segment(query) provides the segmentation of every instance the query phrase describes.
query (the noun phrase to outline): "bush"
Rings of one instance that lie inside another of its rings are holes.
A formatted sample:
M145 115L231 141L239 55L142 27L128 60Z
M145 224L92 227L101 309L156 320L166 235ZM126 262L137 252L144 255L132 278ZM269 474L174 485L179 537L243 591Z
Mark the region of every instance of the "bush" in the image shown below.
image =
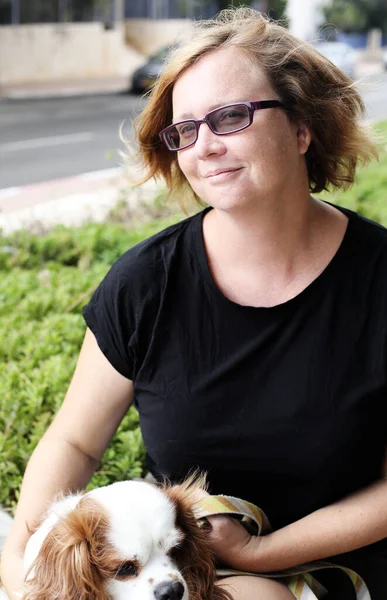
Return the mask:
M12 508L16 502L23 473L27 462L36 444L48 426L61 403L70 380L85 330L81 309L112 263L128 248L180 218L176 215L129 229L124 223L89 224L78 229L59 227L42 236L32 235L24 231L8 237L0 237L0 504ZM143 475L145 455L135 410L131 409L121 424L89 486L93 487L137 476ZM326 199L358 211L362 214L387 225L387 147L382 152L380 164L373 165L359 172L355 188L345 194L324 195ZM387 122L379 127L387 133Z
M340 192L326 193L319 194L321 198L335 204L347 207L361 215L387 226L387 121L383 121L374 126L380 140L380 153L379 162L373 162L365 168L359 169L357 176L356 174L355 184L351 189L344 193Z
M32 235L24 231L0 239L0 504L11 508L17 500L22 476L31 453L61 404L72 374L85 330L81 309L111 265L124 251L177 219L172 217L129 230L124 223L90 224L78 229L57 228L43 236ZM94 487L115 481L143 475L145 454L139 430L137 413L132 408L123 421L89 487Z

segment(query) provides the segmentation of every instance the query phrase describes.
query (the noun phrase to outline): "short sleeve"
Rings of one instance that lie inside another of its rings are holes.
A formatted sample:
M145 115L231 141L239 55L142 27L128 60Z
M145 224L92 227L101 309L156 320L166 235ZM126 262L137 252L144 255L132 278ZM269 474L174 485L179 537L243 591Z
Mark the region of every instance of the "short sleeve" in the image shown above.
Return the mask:
M95 291L87 305L83 307L82 313L88 327L93 333L101 350L110 363L120 374L129 379L133 379L134 350L133 346L135 337L136 325L134 315L133 301L128 290L128 282L122 267L121 258L111 269Z
M90 301L83 309L83 315L87 325L95 336L100 349L114 368L126 378L135 380L146 356L154 335L154 328L158 318L160 307L165 300L165 291L168 280L179 284L174 274L176 262L181 261L186 249L185 233L192 218L184 221L171 226L134 246L119 258L93 294Z

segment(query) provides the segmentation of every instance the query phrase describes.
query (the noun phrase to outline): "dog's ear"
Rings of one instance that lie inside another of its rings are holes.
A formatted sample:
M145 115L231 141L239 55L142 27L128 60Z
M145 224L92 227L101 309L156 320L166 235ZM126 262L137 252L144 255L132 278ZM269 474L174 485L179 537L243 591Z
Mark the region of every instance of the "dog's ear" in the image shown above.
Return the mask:
M165 492L175 505L176 515L176 525L184 534L184 540L175 555L175 560L185 579L188 587L190 600L231 600L231 595L223 588L218 586L215 564L215 559L208 542L208 533L205 527L201 527L194 515L194 505L198 498L198 491L205 488L205 477L194 475L180 485L165 488Z
M37 557L26 576L23 600L110 600L105 593L103 584L104 578L96 563L94 555L96 545L100 543L100 534L103 517L100 510L96 510L95 503L83 498L71 512L57 521L44 540Z

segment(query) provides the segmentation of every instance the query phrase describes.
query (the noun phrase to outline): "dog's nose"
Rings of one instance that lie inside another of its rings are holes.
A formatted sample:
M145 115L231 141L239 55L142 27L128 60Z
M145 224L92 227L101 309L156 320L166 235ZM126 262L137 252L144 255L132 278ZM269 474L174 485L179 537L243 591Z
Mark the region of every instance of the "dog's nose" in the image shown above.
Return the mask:
M169 583L171 582L164 582L157 585L154 591L154 595L157 600L181 600L184 594L184 589L183 585L179 582Z

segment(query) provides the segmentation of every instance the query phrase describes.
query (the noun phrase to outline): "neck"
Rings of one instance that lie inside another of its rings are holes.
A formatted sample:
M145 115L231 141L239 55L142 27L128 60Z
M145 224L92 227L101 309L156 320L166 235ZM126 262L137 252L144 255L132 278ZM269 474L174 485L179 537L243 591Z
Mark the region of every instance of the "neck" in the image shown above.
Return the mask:
M229 212L214 209L206 216L207 222L205 226L205 238L211 252L211 246L216 253L217 247L221 252L223 257L231 267L243 261L244 265L274 267L279 264L283 269L295 263L300 255L308 252L312 243L316 224L325 213L325 206L320 202L310 197L308 192L307 196L296 202L275 203L240 209L236 208Z
M204 219L203 228L205 246L209 267L216 284L225 296L238 304L254 306L273 306L294 297L309 285L327 266L337 251L342 241L347 223L347 218L336 209L308 196L308 202L292 211L272 211L258 216L254 214L234 215L215 210L209 212Z

